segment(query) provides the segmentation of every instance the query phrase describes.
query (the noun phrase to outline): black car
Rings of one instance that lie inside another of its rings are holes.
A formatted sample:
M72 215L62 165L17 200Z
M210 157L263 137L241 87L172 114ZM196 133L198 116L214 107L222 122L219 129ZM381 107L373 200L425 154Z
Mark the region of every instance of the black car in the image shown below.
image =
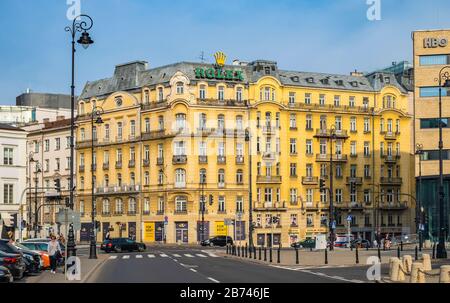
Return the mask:
M131 252L135 251L144 252L146 249L146 245L143 243L127 238L116 238L112 239L106 240L101 244L100 249L106 252L106 253L113 252L120 253L126 251Z
M0 266L0 283L12 283L14 278L9 269L3 266Z
M291 247L296 248L315 248L316 246L316 240L314 239L307 239L302 241L296 242L291 244Z
M22 279L24 275L26 270L26 266L24 262L21 254L13 254L7 253L1 250L0 251L0 267L2 266L7 268L11 273L13 275L14 279Z
M8 240L0 239L0 250L1 250L7 253L14 254L18 254L22 255L24 262L26 266L26 274L34 273L38 273L41 268L41 258L39 254L30 250L26 249L22 249L18 247L14 243L10 243Z
M229 236L218 236L202 241L201 244L203 246L219 246L223 247L227 245L228 244L232 245L233 243L233 241L231 237Z

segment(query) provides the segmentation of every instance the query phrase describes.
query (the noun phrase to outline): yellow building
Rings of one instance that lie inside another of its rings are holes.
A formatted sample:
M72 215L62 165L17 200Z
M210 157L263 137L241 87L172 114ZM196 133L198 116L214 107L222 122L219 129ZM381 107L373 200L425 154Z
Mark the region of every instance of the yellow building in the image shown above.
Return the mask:
M370 239L376 230L397 235L410 232L413 204L406 194L414 191L413 169L411 151L407 93L397 82L393 74L381 73L348 76L284 71L279 70L275 62L261 61L224 65L224 54L216 54L216 65L184 62L148 70L146 62L134 62L117 66L112 78L87 83L79 101L79 116L77 120L77 209L83 214L81 240L87 240L91 210L91 124L90 115L93 106L101 106L104 112L101 116L104 123L94 128L96 219L101 222L99 241L109 229L112 236L133 236L145 242L163 241L164 237L168 243L197 243L202 237L202 221L201 200L205 201L204 236L228 235L243 243L249 240L249 216L252 212L254 243L260 245L280 242L286 247L290 242L326 232L330 196L319 188L319 178L325 178L325 187L330 188L330 155L333 148L333 200L336 207L336 228L338 233L347 232L346 218L352 214L351 231L356 235ZM268 224L268 218L280 217L279 224ZM250 158L252 165L252 184L249 184ZM252 146L245 140L248 128ZM251 209L249 201L250 187L253 202ZM351 183L355 183L355 192L350 193ZM236 227L225 224L236 221ZM207 180L201 183L203 174Z

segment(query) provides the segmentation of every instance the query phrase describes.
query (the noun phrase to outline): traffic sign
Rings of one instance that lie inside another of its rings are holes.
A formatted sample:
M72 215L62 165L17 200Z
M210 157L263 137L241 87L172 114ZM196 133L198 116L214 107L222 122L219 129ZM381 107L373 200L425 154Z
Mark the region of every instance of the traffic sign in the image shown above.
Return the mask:
M233 225L233 220L231 219L224 219L224 224L228 226Z
M332 223L332 229L336 229L336 222L335 219Z
M164 224L167 225L168 223L168 216L165 216L164 220Z
M348 216L347 217L347 221L350 222L352 221L352 216L350 215Z

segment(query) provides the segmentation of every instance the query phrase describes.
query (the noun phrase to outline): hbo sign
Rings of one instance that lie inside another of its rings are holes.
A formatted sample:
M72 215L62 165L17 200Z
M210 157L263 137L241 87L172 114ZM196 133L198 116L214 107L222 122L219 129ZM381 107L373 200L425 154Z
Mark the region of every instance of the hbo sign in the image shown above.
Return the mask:
M444 38L440 39L436 38L425 38L424 41L424 48L429 48L446 47L448 44L448 40Z

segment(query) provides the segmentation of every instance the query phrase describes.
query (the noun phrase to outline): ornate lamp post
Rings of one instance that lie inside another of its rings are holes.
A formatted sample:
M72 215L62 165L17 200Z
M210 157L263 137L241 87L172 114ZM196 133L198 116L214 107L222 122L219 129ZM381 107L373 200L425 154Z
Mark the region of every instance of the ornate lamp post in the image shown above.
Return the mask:
M439 83L439 242L437 248L436 257L441 259L442 258L447 258L447 254L445 246L445 237L446 233L445 218L444 209L445 211L444 203L444 199L445 195L444 190L443 167L443 145L442 122L442 88L450 88L450 72L445 70L450 70L450 66L446 66L441 69L439 73L439 77L437 80ZM445 96L448 96L447 92Z
M94 135L94 124L103 124L103 120L102 120L101 116L104 112L102 107L96 106L92 109L91 118L91 177L91 211L92 227L90 241L90 252L89 259L97 259L96 238L97 240L96 231L96 219L95 221L96 213L96 200L94 188L95 184L94 179L94 173L96 169L93 159L94 159L94 148L95 140L98 139Z
M34 211L34 237L36 240L37 236L39 227L38 222L39 218L38 211L38 196L39 174L42 172L40 163L38 162L40 161L36 161L35 178L35 192Z
M416 196L417 203L416 204L416 223L417 231L419 235L419 248L420 252L422 250L423 236L423 227L422 216L423 212L422 201L422 194L421 190L422 186L422 158L424 153L422 144L416 144L416 150L415 154L419 156L419 171L418 194L417 193Z
M69 26L64 29L71 34L72 42L71 83L71 126L70 149L70 180L69 184L70 196L69 204L72 211L74 207L74 151L75 143L74 141L75 117L75 51L76 53L75 41L80 44L86 49L95 42L90 37L87 31L91 29L93 25L93 21L91 17L87 15L80 15L75 18L74 19L71 27ZM67 255L68 257L76 255L76 248L73 228L73 224L70 224L67 246ZM81 32L81 36L77 42L76 39L77 32Z
M330 244L330 250L334 250L334 243L335 213L333 202L333 148L333 140L336 140L337 136L336 135L336 130L334 125L332 125L330 131L330 186L329 190L330 200L330 208L329 212L330 212L329 226L330 236L329 234Z
M31 187L32 189L31 182L32 178L31 163L35 163L37 161L35 160L34 159L34 152L30 152L28 156L29 173L28 174L29 178L28 183L29 191L28 189L29 195L29 196L27 208L27 226L30 226L32 219L32 213L31 211L32 207L31 203L32 195ZM30 229L27 227L27 237L30 237Z
M254 226L253 221L253 205L252 198L253 200L252 191L252 154L251 143L252 145L251 138L251 133L250 128L249 128L245 130L245 140L248 144L249 162L249 245L251 249L254 245L253 238L253 230Z

